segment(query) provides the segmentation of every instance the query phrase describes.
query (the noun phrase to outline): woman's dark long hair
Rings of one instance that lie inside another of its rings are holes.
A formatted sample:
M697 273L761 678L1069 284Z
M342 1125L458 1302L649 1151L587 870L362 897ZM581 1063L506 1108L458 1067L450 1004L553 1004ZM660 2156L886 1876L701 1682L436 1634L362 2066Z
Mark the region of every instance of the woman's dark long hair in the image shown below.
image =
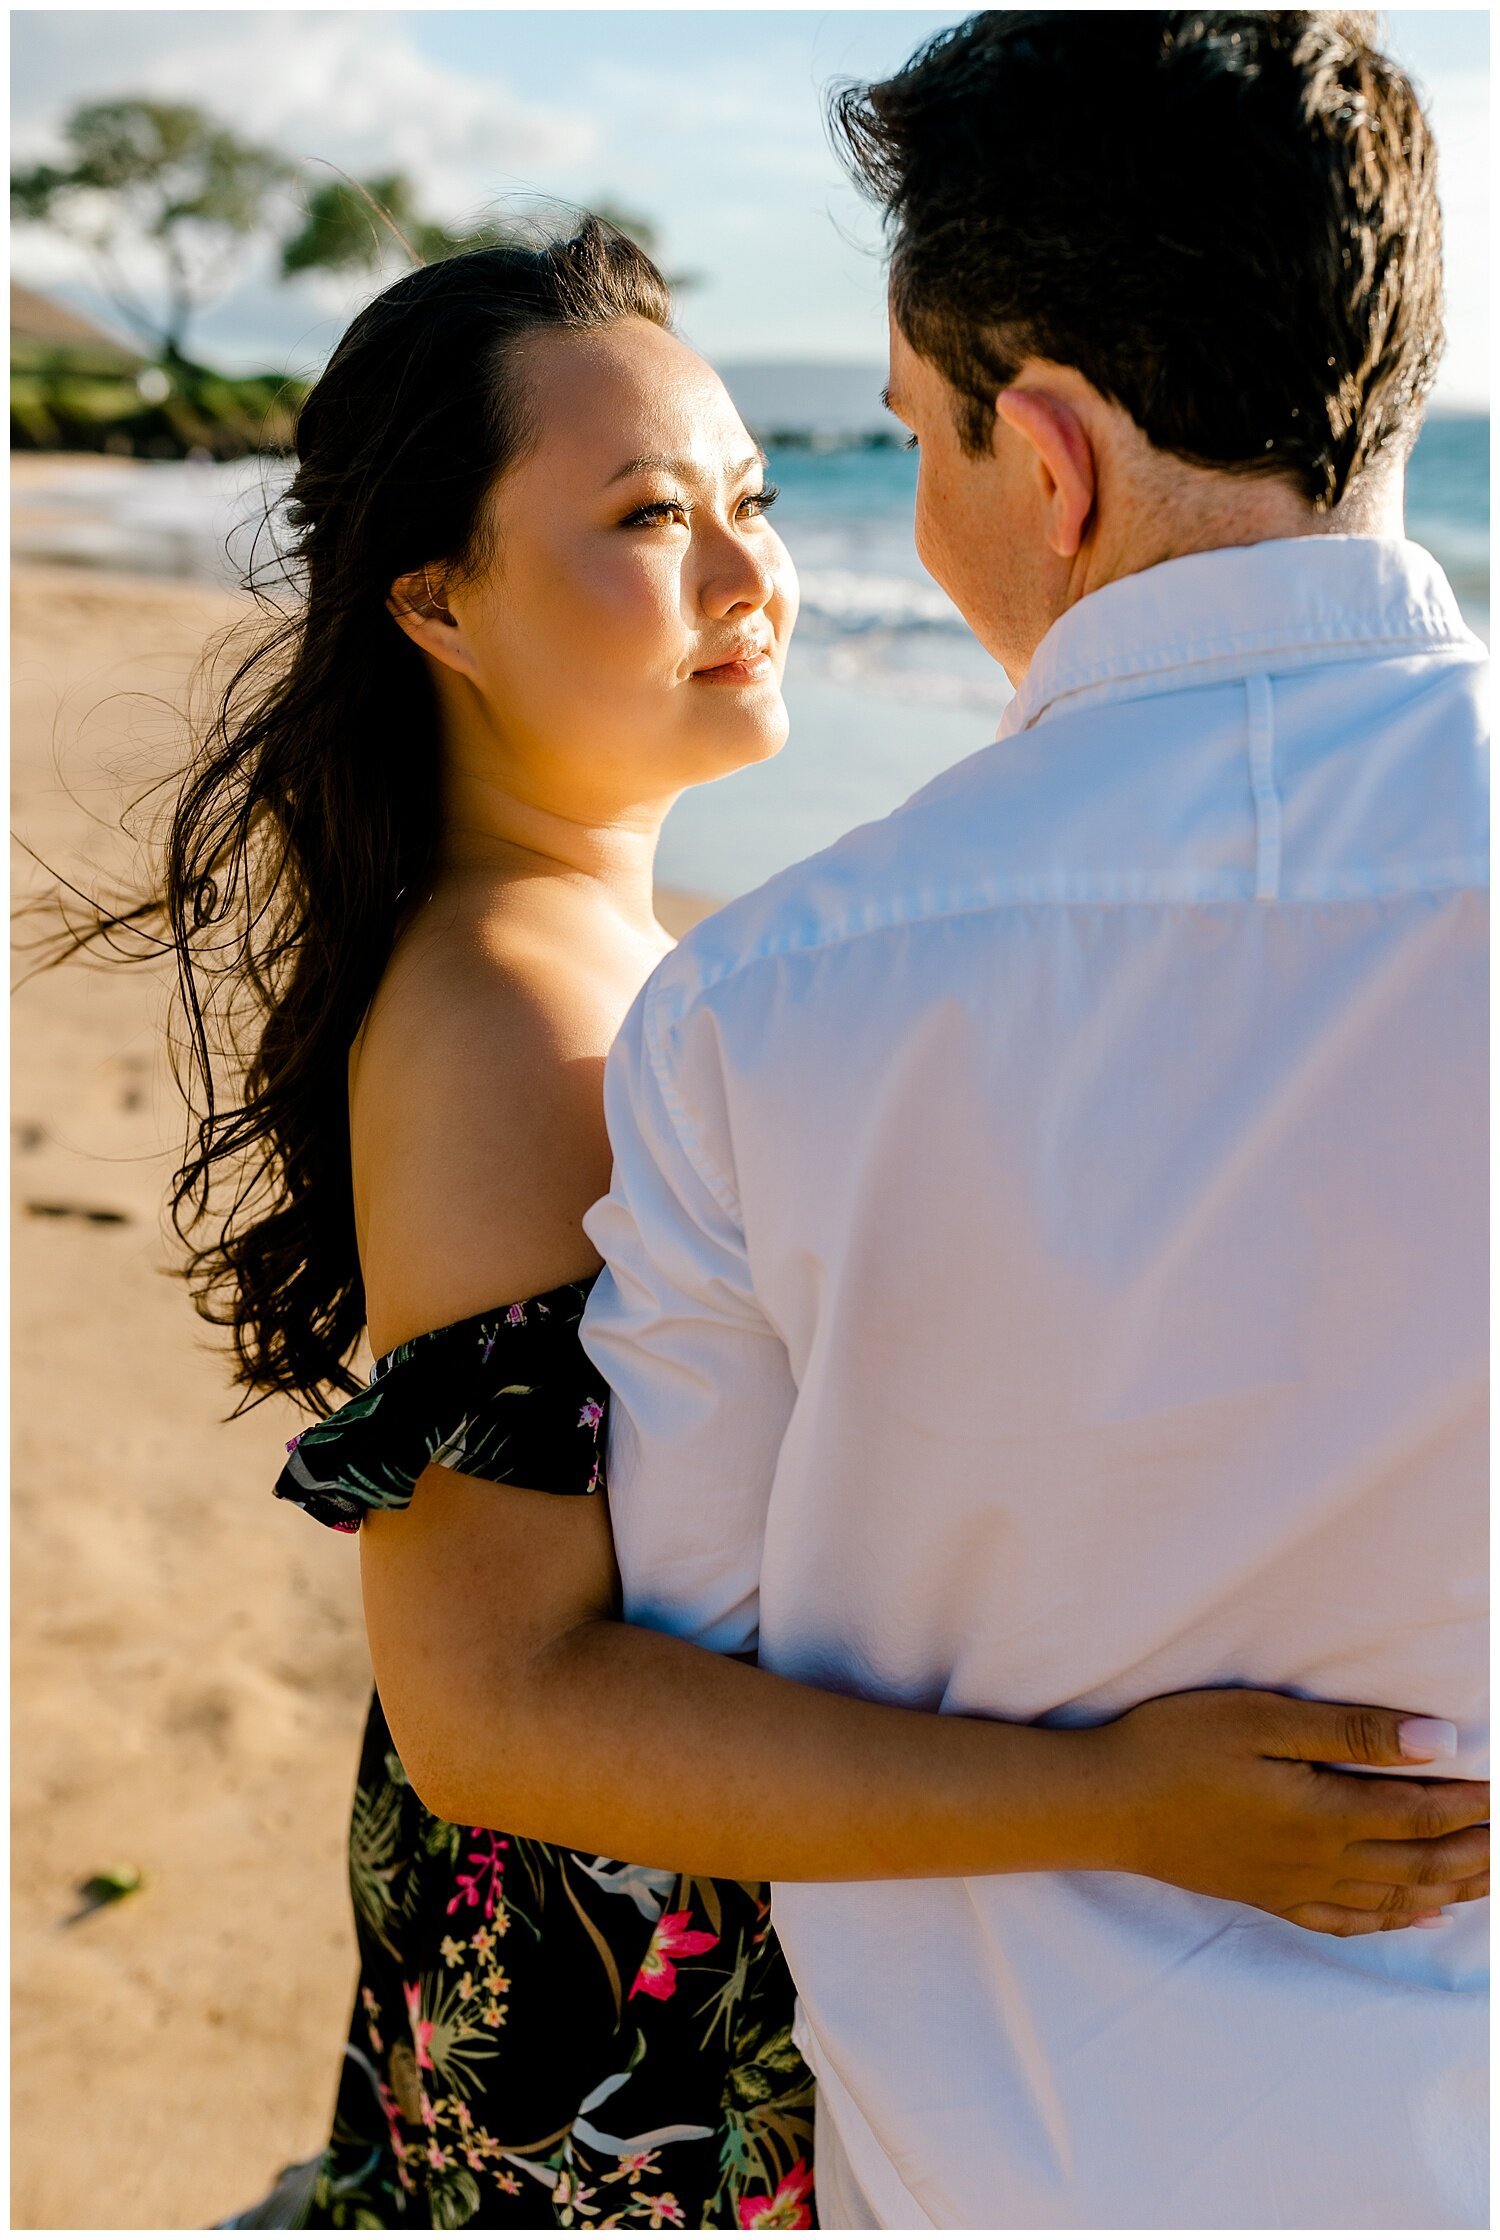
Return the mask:
M571 238L542 247L488 247L410 272L368 305L352 323L299 415L296 473L285 502L298 598L237 666L174 800L158 895L133 909L99 916L78 945L157 922L174 952L188 1037L177 1054L195 1124L173 1186L172 1213L199 1313L231 1333L242 1407L279 1392L325 1408L330 1395L359 1390L348 1364L366 1323L354 1224L347 1104L347 1057L408 909L427 889L439 842L439 743L435 700L423 660L386 608L396 579L439 563L448 571L478 564L486 495L528 442L527 398L513 361L517 343L539 330L598 328L629 316L670 324L669 290L651 260L623 235L590 217Z

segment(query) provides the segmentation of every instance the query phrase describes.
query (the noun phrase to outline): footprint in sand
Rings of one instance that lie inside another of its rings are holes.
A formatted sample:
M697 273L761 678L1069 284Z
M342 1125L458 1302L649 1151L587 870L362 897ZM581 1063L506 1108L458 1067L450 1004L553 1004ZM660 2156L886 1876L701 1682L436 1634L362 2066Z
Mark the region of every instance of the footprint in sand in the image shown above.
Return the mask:
M150 1057L140 1053L126 1052L117 1055L103 1062L99 1070L111 1087L117 1108L124 1111L144 1110L148 1103L152 1064Z
M112 1226L129 1224L133 1216L117 1209L88 1206L70 1202L44 1202L34 1201L26 1203L24 1210L28 1216L40 1218L81 1220L92 1224Z

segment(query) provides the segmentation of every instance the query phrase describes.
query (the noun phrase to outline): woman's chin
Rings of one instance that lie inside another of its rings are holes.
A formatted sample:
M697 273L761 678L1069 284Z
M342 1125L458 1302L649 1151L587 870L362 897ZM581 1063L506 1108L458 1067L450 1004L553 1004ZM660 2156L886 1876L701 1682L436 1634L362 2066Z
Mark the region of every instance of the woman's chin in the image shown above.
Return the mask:
M726 707L717 723L702 728L699 737L703 766L692 783L704 783L775 756L787 742L790 721L778 684L738 696L740 704L732 711Z

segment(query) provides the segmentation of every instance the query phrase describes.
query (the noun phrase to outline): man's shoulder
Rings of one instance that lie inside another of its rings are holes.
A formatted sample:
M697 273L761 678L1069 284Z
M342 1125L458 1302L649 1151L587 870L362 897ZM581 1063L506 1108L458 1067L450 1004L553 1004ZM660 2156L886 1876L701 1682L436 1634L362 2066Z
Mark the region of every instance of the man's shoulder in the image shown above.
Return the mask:
M1149 706L1126 703L1052 715L1043 730L1024 728L1002 734L942 772L886 816L861 826L698 923L653 976L651 1006L662 1021L713 999L716 992L793 960L911 936L916 928L969 915L997 923L1020 910L1076 898L1088 885L1087 875L1074 875L1080 803L1094 802L1107 820L1122 769L1133 771L1136 792L1150 789L1150 758L1160 753L1161 725Z
M971 890L976 904L993 898L994 854L979 843L974 818L979 805L1006 790L1009 742L991 742L940 775L883 818L861 825L698 922L653 975L650 986L658 1014L680 1014L716 990L758 969L888 934L956 907Z

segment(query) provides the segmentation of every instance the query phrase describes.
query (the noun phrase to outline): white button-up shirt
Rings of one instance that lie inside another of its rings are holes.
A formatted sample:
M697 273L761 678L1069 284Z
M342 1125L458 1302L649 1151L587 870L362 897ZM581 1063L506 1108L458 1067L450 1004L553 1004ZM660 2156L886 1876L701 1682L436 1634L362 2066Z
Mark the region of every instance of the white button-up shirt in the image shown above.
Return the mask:
M898 1704L1068 1724L1099 1720L1162 1692L1236 1683L1388 1705L1458 1722L1461 1772L1478 1770L1484 1705L1486 972L1483 654L1429 555L1400 541L1316 536L1175 559L1089 595L1052 627L994 742L903 806L699 926L648 983L607 1069L615 1182L587 1225L605 1261L583 1340L614 1389L609 1491L628 1616L812 1682ZM1126 1875L1062 1874L776 1887L773 1910L800 1993L799 2036L819 2080L824 2216L900 2227L1459 2227L1482 2223L1483 1908L1466 1907L1440 1930L1334 1941L1244 1908Z

